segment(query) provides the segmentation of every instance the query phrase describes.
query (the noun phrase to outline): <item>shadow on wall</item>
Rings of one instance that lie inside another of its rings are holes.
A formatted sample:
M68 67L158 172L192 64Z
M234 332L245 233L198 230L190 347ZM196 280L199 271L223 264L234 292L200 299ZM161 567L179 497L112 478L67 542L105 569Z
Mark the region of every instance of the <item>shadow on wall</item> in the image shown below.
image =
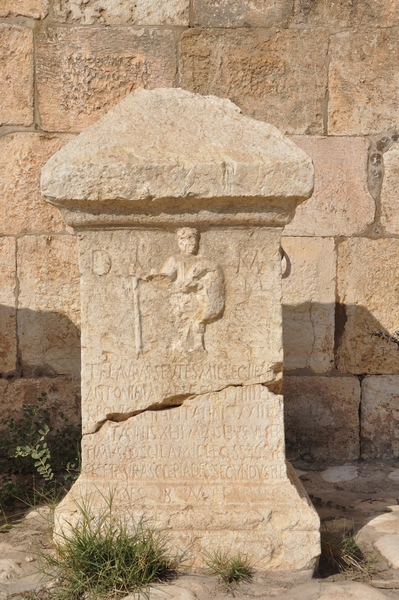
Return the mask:
M357 305L327 304L306 302L295 305L283 305L283 332L285 363L283 391L284 395L287 457L296 462L340 462L360 458L399 458L399 394L394 391L399 389L399 332L387 330L365 307Z
M32 377L64 375L80 376L81 364L80 330L66 315L54 312L35 311L28 309L19 309L17 315L17 329L22 377Z
M287 454L290 459L303 462L343 461L360 458L399 458L399 351L399 333L389 331L363 307L305 302L291 305L283 305L283 334L286 365L284 384ZM24 403L32 403L43 391L48 394L54 407L64 412L76 423L80 417L80 330L68 317L59 313L21 309L16 317L15 309L0 304L0 357L2 368L0 380L0 418L10 415L16 417Z
M17 419L21 412L22 405L36 402L42 391L48 395L50 407L55 409L55 413L64 412L72 422L77 424L80 420L80 330L67 316L60 313L22 309L16 311L8 306L0 305L0 363L1 367L0 386L0 418L11 416Z

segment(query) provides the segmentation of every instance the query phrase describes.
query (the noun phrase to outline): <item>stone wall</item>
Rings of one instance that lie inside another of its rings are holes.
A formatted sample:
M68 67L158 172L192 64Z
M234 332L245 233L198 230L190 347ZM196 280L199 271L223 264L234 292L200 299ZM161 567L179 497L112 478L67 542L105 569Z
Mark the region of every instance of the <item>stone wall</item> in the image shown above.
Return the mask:
M399 3L389 0L179 0L2 0L0 8L0 327L1 415L8 413L45 390L61 406L77 411L79 383L79 281L76 240L55 209L40 200L39 173L47 158L136 87L182 87L191 91L231 98L248 115L272 123L286 133L314 159L316 176L315 193L298 211L283 238L285 387L286 423L289 454L296 460L341 462L357 458L399 458L399 220L397 207L399 184L398 103Z

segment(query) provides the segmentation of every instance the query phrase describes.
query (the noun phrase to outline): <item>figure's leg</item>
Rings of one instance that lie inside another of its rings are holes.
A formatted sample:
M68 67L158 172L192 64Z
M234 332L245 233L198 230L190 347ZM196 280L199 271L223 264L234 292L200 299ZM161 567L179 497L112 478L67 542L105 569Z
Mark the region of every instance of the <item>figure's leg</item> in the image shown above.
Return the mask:
M189 315L187 312L187 300L185 297L177 296L174 303L174 321L176 336L172 344L172 349L176 350L182 353L189 352L188 341L190 330L190 322Z

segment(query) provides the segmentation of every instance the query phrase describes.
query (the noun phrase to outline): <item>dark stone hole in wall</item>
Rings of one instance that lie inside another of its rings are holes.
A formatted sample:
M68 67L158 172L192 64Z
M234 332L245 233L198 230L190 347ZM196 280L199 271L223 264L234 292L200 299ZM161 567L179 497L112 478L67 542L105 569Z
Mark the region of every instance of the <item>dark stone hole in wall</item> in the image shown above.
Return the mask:
M399 331L388 331L364 306L306 302L293 305L283 305L283 334L285 362L284 381L283 385L287 458L299 467L314 464L342 464L349 460L364 459L399 459L399 394L394 391L399 388Z

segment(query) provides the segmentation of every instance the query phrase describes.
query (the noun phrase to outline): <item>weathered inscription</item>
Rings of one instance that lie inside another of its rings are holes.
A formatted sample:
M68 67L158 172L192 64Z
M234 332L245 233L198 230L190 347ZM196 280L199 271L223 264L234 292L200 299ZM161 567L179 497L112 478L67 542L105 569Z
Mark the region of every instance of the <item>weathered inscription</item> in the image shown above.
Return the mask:
M113 381L130 383L146 382L150 379L160 381L173 379L190 381L195 380L223 381L227 379L236 380L236 379L245 380L270 374L270 370L263 364L206 363L194 364L187 363L149 364L143 364L136 361L125 360L121 359L110 362L87 363L87 376L91 382L104 383Z
M234 480L241 481L268 481L285 477L285 470L281 397L272 395L264 387L258 386L230 387L223 391L205 395L202 400L192 398L179 407L158 411L148 411L131 418L124 424L107 423L96 445L91 445L91 437L83 442L83 461L85 475L95 478L129 481L159 481L180 480L217 482Z
M161 464L111 465L93 465L85 474L99 478L106 477L107 484L112 480L119 483L122 481L135 480L144 482L148 480L166 481L171 480L189 480L193 485L196 480L201 481L207 480L212 481L231 480L244 481L249 480L266 481L280 478L285 476L285 467L281 464L265 464L261 466L250 464L236 465L220 461L216 464L206 463L194 464L187 462Z
M86 414L97 420L100 414L105 416L114 412L130 412L137 407L150 406L166 399L183 395L208 393L212 389L224 388L227 382L231 384L240 384L244 381L272 381L276 375L263 365L207 364L172 364L140 365L134 362L122 363L93 363L88 366L89 375L83 390L83 395L86 400Z

